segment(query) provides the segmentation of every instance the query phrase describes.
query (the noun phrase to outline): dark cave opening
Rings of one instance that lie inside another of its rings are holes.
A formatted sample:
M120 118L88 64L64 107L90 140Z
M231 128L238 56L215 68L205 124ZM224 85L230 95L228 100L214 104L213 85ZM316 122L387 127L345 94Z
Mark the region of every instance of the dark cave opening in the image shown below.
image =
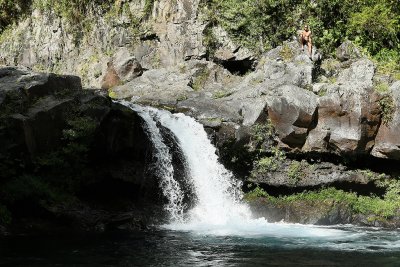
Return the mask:
M226 69L232 74L242 76L250 72L255 70L255 61L252 59L246 58L248 59L238 60L217 60L213 61L220 65Z

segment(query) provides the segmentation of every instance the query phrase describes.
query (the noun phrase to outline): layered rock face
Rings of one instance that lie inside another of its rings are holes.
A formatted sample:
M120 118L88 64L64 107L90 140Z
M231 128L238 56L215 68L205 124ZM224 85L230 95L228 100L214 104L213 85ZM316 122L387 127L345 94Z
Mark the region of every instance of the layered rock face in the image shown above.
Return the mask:
M100 6L90 5L87 16L91 22L90 29L78 28L50 11L34 10L32 15L20 23L17 28L4 34L4 41L0 42L1 53L0 58L4 65L22 65L37 70L78 75L82 77L84 86L89 87L100 88L103 82L111 79L110 73L114 67L119 77L123 82L136 76L122 73L124 77L120 77L124 63L127 59L135 57L138 61L132 59L131 63L127 62L125 64L133 64L133 73L139 74L142 67L146 69L174 66L188 59L194 58L199 59L205 57L205 48L202 44L202 34L206 23L198 18L200 0L192 1L185 0L175 1L154 1L154 5L149 14L144 13L145 1L129 1L113 5L106 13ZM124 52L121 56L121 47Z
M6 218L11 218L13 225L11 232L47 231L46 225L87 230L101 231L115 227L130 228L142 227L157 213L157 218L162 218L162 202L156 176L148 174L146 169L152 153L151 143L144 132L142 119L132 111L121 105L112 103L109 98L93 91L83 91L79 77L31 72L25 68L0 68L0 186L0 224L11 221ZM57 228L50 227L49 232ZM26 227L26 221L30 227Z

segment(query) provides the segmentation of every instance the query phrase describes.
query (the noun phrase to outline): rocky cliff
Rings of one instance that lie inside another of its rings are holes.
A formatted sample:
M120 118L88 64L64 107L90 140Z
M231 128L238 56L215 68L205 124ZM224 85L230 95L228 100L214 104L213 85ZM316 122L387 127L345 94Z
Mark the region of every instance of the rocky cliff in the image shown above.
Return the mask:
M162 199L157 179L147 168L152 156L152 145L144 132L142 119L131 110L112 102L109 98L94 91L83 91L79 77L37 73L21 68L0 68L0 134L1 138L0 159L0 224L9 226L12 233L50 232L68 229L100 231L115 228L145 228L150 218L163 219Z
M217 146L223 162L246 182L259 184L271 194L284 195L330 186L367 195L371 193L383 196L384 192L375 184L383 179L395 180L400 152L399 119L400 83L391 76L378 73L374 62L363 56L351 42L345 42L338 48L334 57L322 56L316 48L310 58L295 42L290 40L271 50L258 55L235 43L233 38L219 26L212 24L206 16L207 7L199 1L160 1L152 1L149 9L148 1L118 1L110 8L89 4L86 13L87 18L76 25L51 10L40 8L33 9L32 14L4 32L0 39L0 63L7 65L21 65L36 70L81 76L85 88L103 88L112 98L128 99L144 105L150 105L193 116L204 125ZM81 90L77 78L68 77L61 82L52 75L32 74L24 70L4 69L1 100L2 109L8 110L8 102L19 107L18 115L6 113L9 121L21 129L15 146L26 150L26 155L40 155L40 151L48 151L59 146L61 138L68 140L68 129L77 126L59 114L74 106L80 117L89 117L96 122L92 129L104 125L102 144L111 142L108 134L116 134L111 128L115 120L121 120L120 133L132 138L126 119L140 120L116 107L106 98ZM12 94L16 79L22 87L29 85L22 101L18 100L21 96ZM122 151L126 147L143 152L145 148L136 146L134 141L118 145ZM30 84L43 79L53 84L44 88ZM80 96L57 97L62 94L64 87ZM84 109L91 105L90 100L101 104L93 112ZM43 139L33 133L44 131L50 135ZM144 169L142 162L134 168L133 172Z

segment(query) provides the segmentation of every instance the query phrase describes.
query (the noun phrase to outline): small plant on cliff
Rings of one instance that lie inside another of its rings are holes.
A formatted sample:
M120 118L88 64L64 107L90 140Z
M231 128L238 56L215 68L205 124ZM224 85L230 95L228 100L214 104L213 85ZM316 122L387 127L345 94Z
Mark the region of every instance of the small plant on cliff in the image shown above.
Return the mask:
M389 92L389 85L387 83L383 82L376 84L374 88L375 90L376 91L380 93L385 93Z
M273 125L271 121L269 119L264 123L258 123L254 124L251 128L251 139L249 143L248 147L250 151L257 151L258 153L262 153L266 151L265 146L264 148L264 143L275 135L275 130Z
M392 121L395 110L395 104L393 98L391 94L386 94L384 97L379 100L379 104L381 112L381 116L383 124L387 125Z
M294 56L294 53L292 49L286 44L285 43L282 47L282 48L279 52L280 57L285 61L287 62L292 60Z
M145 0L145 5L143 11L145 15L146 16L150 15L152 11L154 4L154 0Z
M210 71L206 66L197 71L197 72L193 78L192 85L193 90L198 91L202 90L204 87L210 74Z
M304 171L305 165L304 167L305 163L296 161L293 161L290 165L288 169L287 174L290 179L290 182L293 184L297 184L300 180L306 176L305 169Z
M208 57L213 57L220 44L218 41L218 39L215 35L211 27L206 27L204 31L203 32L204 37L203 38L203 42L207 50L207 53Z
M111 98L115 99L117 96L116 92L111 89L109 89L108 92L108 96Z
M286 158L286 157L285 153L278 148L274 147L273 149L272 147L272 155L268 157L263 157L256 161L254 165L254 168L251 174L254 176L263 175L268 172L272 172L277 171L282 164L282 163Z
M231 95L232 94L231 92L223 91L218 91L213 94L213 98L216 99L227 97Z
M269 197L268 193L257 184L255 187L254 184L251 183L247 185L247 186L250 191L246 193L245 192L244 199L248 201L253 201L258 199L259 198L267 198Z

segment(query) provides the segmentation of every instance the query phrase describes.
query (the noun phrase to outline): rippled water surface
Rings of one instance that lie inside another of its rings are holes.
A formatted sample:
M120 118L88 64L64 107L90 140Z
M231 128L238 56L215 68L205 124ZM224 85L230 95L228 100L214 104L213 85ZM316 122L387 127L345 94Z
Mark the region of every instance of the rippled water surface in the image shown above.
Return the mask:
M321 233L327 231L327 235L313 235L309 237L305 234L291 235L296 232L304 232L304 226L292 227L288 234L284 235L284 228L277 227L277 234L229 235L201 232L189 232L165 230L131 233L121 232L87 236L72 236L55 238L37 237L14 237L0 241L0 266L190 266L343 266L400 266L400 237L398 231L384 231L376 229L366 229L350 227L330 228L318 228ZM310 231L318 229L310 226Z

